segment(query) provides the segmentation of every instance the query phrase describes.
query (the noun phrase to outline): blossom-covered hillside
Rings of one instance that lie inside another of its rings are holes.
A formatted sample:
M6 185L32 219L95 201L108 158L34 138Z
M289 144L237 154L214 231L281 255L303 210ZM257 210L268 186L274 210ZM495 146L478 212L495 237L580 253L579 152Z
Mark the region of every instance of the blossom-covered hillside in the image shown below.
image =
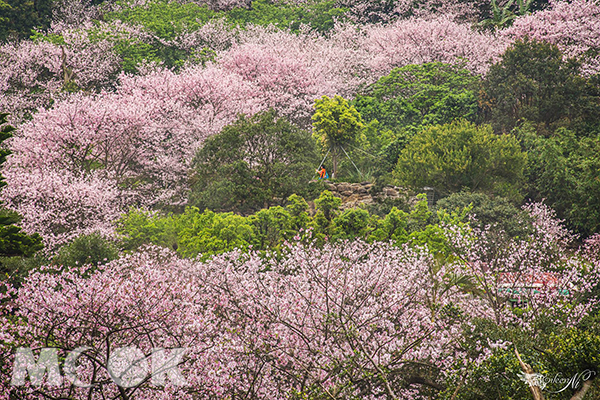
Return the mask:
M600 334L598 323L600 201L600 4L597 0L457 0L232 0L198 1L176 0L0 0L0 204L0 393L7 399L407 399L591 399L600 396L597 380ZM166 348L175 357L176 363L157 373ZM556 377L579 377L563 389Z

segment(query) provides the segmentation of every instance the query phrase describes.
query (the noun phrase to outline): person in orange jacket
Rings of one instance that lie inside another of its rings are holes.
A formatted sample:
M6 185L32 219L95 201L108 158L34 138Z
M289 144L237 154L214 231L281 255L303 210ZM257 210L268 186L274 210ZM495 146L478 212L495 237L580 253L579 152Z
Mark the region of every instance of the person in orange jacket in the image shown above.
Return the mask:
M317 173L319 174L319 179L328 179L328 175L326 170L324 166L321 166L321 170L317 169Z

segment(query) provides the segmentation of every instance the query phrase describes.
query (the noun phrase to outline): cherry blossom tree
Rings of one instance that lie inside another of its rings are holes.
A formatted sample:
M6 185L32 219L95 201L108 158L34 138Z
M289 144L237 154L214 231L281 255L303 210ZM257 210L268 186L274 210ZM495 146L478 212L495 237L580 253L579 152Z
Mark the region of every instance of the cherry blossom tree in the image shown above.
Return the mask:
M159 70L144 76L122 76L122 84L116 93L103 93L96 95L74 94L55 104L53 108L40 111L32 120L22 126L10 146L13 154L6 166L11 189L2 193L7 205L22 213L24 226L44 233L52 245L61 242L54 234L66 239L95 228L106 233L108 221L130 205L182 204L185 200L189 164L205 137L217 133L240 113L251 114L265 106L256 102L255 87L244 82L239 76L215 67L192 67L179 74L166 70ZM74 225L61 219L64 211L71 207L70 215L74 217L78 214L78 196L73 197L73 202L68 201L67 194L79 190L78 186L89 184L95 189L86 192L89 201L99 208L93 213L80 215L83 225ZM41 219L40 215L54 216L57 220ZM56 177L61 177L64 187L58 187ZM24 178L30 176L34 185Z
M44 238L45 252L52 253L59 246L80 235L97 232L109 238L113 233L112 221L119 217L120 213L126 210L126 195L111 182L96 176L76 176L66 170L59 171L45 167L29 170L18 168L7 169L4 173L10 183L3 191L2 195L6 199L5 206L24 215L21 225L26 233L38 233Z
M234 268L221 264L214 270L219 276L217 287L220 299L224 296L231 298L225 305L226 316L237 325L247 327L236 331L238 339L252 350L262 362L271 364L287 392L338 398L357 396L361 398L410 398L424 386L437 389L443 387L443 372L452 358L463 356L457 343L462 323L448 315L449 308L466 306L467 295L445 285L443 268L436 268L431 256L425 252L400 249L378 244L371 246L355 242L336 247L327 246L321 251L306 247L292 247L283 261L258 263L256 267L266 271L255 277L256 271L250 268L250 263ZM469 309L474 310L476 301L469 303Z
M87 91L95 91L111 85L119 68L119 60L113 50L114 43L106 39L100 40L92 39L85 29L67 29L61 30L57 28L50 33L54 35L60 35L61 44L41 39L34 41L9 42L0 46L0 107L14 114L12 122L19 123L28 118L39 108L47 108L55 101L64 97L64 91L82 90Z
M484 362L500 344L487 342L485 337L469 337L475 319L490 321L498 326L522 328L535 341L539 323L550 320L557 326L572 327L595 307L588 295L599 277L597 260L569 256L563 250L570 237L546 206L534 204L527 207L533 219L534 240L516 241L493 253L484 232L471 231L462 226L446 225L446 235L455 248L455 256L442 263L425 248L397 247L383 243L344 242L319 248L298 244L285 246L279 254L242 253L235 251L214 257L208 261L181 260L168 250L148 248L95 269L91 265L73 270L48 268L30 275L18 292L11 288L3 295L0 336L10 372L16 347L54 347L63 352L86 346L78 372L80 382L97 384L88 388L75 386L66 378L59 388L31 385L10 387L7 373L0 375L5 392L28 399L50 393L54 396L137 398L218 398L281 399L295 396L413 399L447 388L455 375L464 376L469 368ZM179 367L190 386L168 385L164 388L147 378L135 387L117 387L108 374L110 350L134 345L143 352L139 357L152 357L151 348L188 348L188 354L179 360ZM529 304L519 314L509 307L506 282L519 287L544 275L547 285L534 291L523 291L519 300Z
M9 42L0 46L0 107L13 115L10 121L14 124L21 121L26 115L30 114L40 107L46 107L51 103L53 94L59 92L62 85L58 77L61 71L60 48L48 42L35 43L30 41L17 42Z
M600 277L600 264L597 251L597 238L589 241L576 251L572 249L574 237L555 216L554 212L544 204L532 203L523 207L531 219L530 234L520 238L504 239L489 227L474 230L466 236L452 227L449 235L460 260L453 271L454 279L465 289L484 302L487 317L474 319L472 329L465 337L469 349L491 357L485 363L468 365L459 362L458 372L450 378L455 393L459 393L463 387L469 389L464 391L487 397L503 393L525 397L529 391L526 385L515 385L505 378L511 375L542 373L546 371L564 373L568 376L581 370L581 365L589 365L586 337L594 337L593 329L588 328L586 318L596 319L598 303L597 289ZM549 341L560 347L554 338L571 337L562 357L554 357ZM592 381L572 387L573 399L583 399ZM529 388L536 398L543 399L540 388L534 385ZM579 358L566 354L583 354Z
M366 37L364 45L371 56L370 67L381 76L385 75L393 68L413 64L420 64L428 62L464 63L466 68L479 74L484 74L492 63L496 60L509 43L491 34L473 31L469 25L458 23L445 15L430 19L414 18L397 21L393 24L380 26L376 25L366 28Z
M444 308L467 298L455 288L443 290L443 270L431 271L432 258L425 253L356 243L339 248L327 247L322 252L300 246L290 247L283 261L268 261L254 254L242 258L238 252L224 255L206 263L178 260L170 253L156 249L123 258L98 271L59 271L48 269L32 275L18 292L14 305L16 318L26 320L26 324L9 323L15 329L4 335L23 346L58 348L61 352L86 347L78 373L79 382L95 385L77 388L66 378L60 387L27 385L8 389L12 396L34 398L43 394L128 398L210 398L226 396L271 399L285 398L292 393L358 394L365 398L379 397L408 398L422 385L439 386L434 380L451 356L455 356L460 322L445 315ZM180 367L190 387L158 387L149 380L134 388L119 388L110 380L108 355L117 348L136 346L148 355L152 348L185 348L189 350Z
M147 253L124 257L103 271L85 273L85 269L62 271L50 268L33 274L19 291L14 303L5 307L1 316L6 317L7 308L12 306L15 313L9 325L16 329L1 337L35 349L50 347L57 348L61 355L74 351L82 353L77 367L64 369L66 377L53 380L50 376L40 387L27 381L21 386L9 386L12 375L3 373L3 398L43 398L48 395L53 397L142 399L175 398L180 399L226 397L227 388L231 386L229 363L232 359L225 348L227 335L225 330L221 331L203 280L203 272L195 268L191 262L176 260L170 254L158 249L147 249ZM173 366L181 363L177 368L185 375L161 373L151 378L145 368L151 366L156 373L165 365ZM153 352L152 359L131 370L124 370L140 353L147 355ZM170 357L176 357L171 364L163 362ZM15 324L14 317L25 322Z
M550 8L517 19L512 27L503 31L502 35L512 40L528 36L536 40L545 41L555 44L562 50L566 57L580 59L583 63L583 74L592 75L600 72L600 58L598 54L600 50L600 6L597 2L590 0L576 0L571 2L561 1L553 1Z
M569 326L575 325L595 307L596 301L585 298L599 282L600 276L599 264L594 260L591 265L587 265L567 251L575 237L562 225L563 221L557 219L554 211L544 204L532 203L523 207L532 219L532 232L528 237L511 239L504 243L497 242L498 238L491 229L474 229L470 235L448 235L455 240L456 253L462 260L461 272L470 277L474 286L480 290L496 324L500 326L515 324L535 335L538 321L550 315L554 323ZM510 300L523 306L524 312L520 315L512 312Z
M314 33L306 32L297 35L269 28L254 27L240 37L239 42L230 49L220 54L216 60L219 66L226 70L240 75L243 79L256 85L258 100L304 127L309 127L313 101L325 95L345 94L349 96L354 93L360 84L366 82L364 63L367 54L361 49L344 46L342 41L332 41Z

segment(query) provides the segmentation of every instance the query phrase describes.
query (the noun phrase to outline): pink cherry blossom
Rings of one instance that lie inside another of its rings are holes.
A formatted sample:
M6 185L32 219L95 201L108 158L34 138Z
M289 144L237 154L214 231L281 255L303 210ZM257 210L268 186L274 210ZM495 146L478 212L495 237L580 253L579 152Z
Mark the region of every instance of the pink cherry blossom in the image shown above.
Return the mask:
M528 36L533 39L545 41L558 45L567 57L581 58L584 64L582 72L587 75L592 75L600 72L600 57L597 52L600 48L600 6L597 2L590 0L576 0L571 2L561 1L553 1L550 8L517 19L512 27L501 33L512 40Z

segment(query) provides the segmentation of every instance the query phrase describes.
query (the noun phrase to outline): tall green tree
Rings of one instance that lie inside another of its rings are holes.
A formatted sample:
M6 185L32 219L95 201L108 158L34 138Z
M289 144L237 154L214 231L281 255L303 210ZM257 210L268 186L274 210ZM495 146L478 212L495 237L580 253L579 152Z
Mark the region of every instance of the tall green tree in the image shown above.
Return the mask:
M314 136L322 147L324 152L330 151L332 156L333 168L332 178L336 178L338 170L338 160L346 151L344 147L348 145L353 145L363 138L365 125L360 113L345 99L337 95L333 98L324 96L320 99L315 100L315 112L312 117L314 130Z
M190 203L202 209L233 211L245 213L268 207L282 202L293 193L304 194L314 173L314 166L318 161L315 143L307 132L276 115L275 111L271 110L249 117L241 116L232 124L224 128L220 134L210 137L198 152L193 162L194 171L191 182L192 189Z
M370 154L377 155L377 160L372 156L368 156L366 165L361 165L361 171L375 167L374 174L380 179L390 180L392 171L396 164L401 151L415 134L429 125L450 123L456 119L465 119L475 123L479 117L478 94L480 82L479 76L457 65L436 62L416 65L410 65L394 69L387 75L362 90L352 102L368 125L366 131L369 147L364 149Z
M481 101L486 110L488 119L498 132L508 132L521 122L526 120L536 124L541 133L549 134L555 127L566 124L572 124L576 121L590 122L597 121L600 104L597 88L593 80L587 80L579 74L580 64L575 60L565 60L557 45L526 39L517 41L502 54L502 59L491 67L483 83L484 91Z

